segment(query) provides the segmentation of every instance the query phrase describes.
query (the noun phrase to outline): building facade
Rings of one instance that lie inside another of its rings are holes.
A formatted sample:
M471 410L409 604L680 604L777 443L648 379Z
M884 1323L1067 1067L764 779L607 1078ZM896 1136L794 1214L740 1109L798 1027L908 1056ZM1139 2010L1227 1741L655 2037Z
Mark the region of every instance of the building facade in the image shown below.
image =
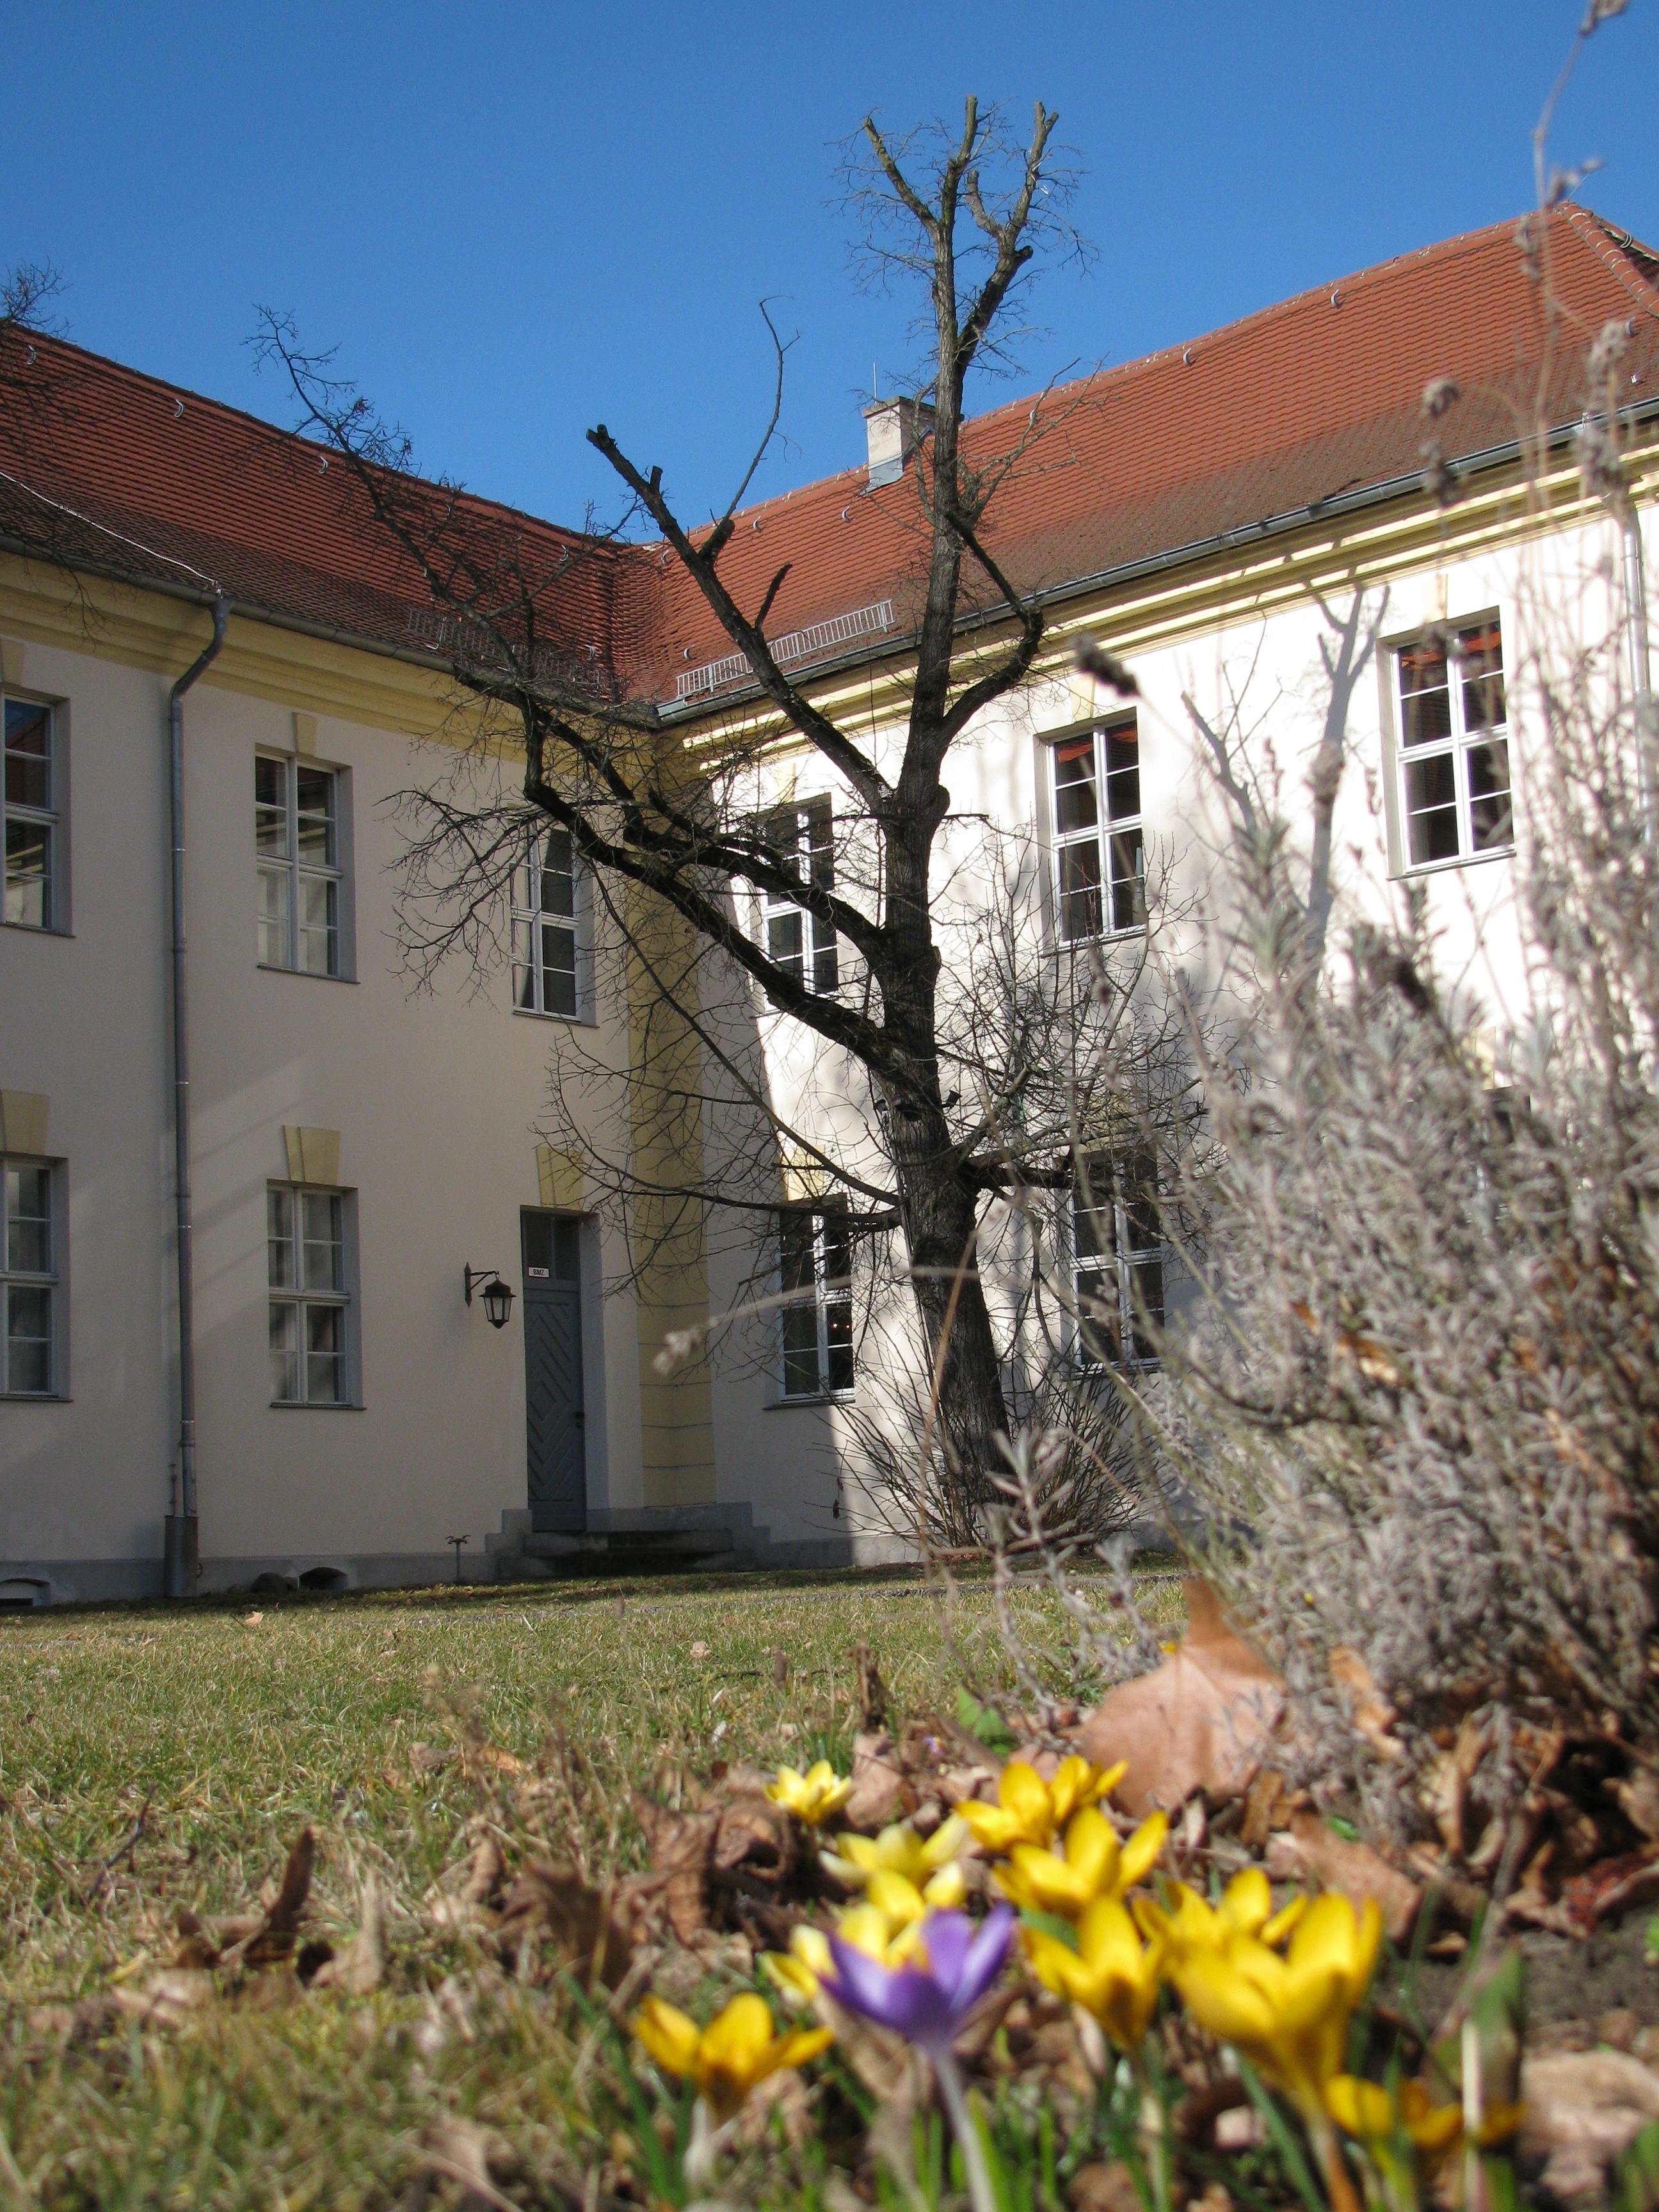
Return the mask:
M0 429L0 676L4 712L5 915L0 931L0 1603L138 1596L162 1589L168 1524L191 1521L204 1590L275 1573L321 1588L425 1581L661 1554L808 1565L888 1555L902 1538L847 1478L859 1404L906 1357L902 1313L860 1305L837 1207L815 1204L811 1158L779 1149L776 1215L725 1229L684 1206L655 1225L600 1200L592 1161L721 1143L718 1128L619 1121L630 1068L661 1045L652 961L610 942L605 903L556 832L525 847L485 951L425 974L408 924L409 796L494 756L450 676L442 608L319 447L54 341L15 334L25 390ZM1508 228L1446 242L975 427L987 444L1038 432L996 515L1004 566L1048 607L1048 635L1030 681L980 716L952 755L939 931L969 974L996 895L1054 975L1145 927L1149 883L1176 908L1204 890L1210 847L1194 755L1200 721L1231 730L1292 791L1326 725L1334 623L1360 603L1369 647L1349 701L1338 841L1356 897L1419 878L1452 965L1502 1026L1525 998L1511 876L1528 733L1528 671L1593 633L1629 637L1628 683L1646 690L1644 614L1659 408L1659 264L1613 228L1571 210L1545 228L1546 283ZM770 723L743 662L653 547L603 547L477 501L467 512L568 578L554 649L619 696L657 701L665 742L688 758L758 739L753 803L810 868L834 865L848 804L820 757ZM874 410L860 467L744 512L728 558L740 599L791 564L769 632L821 706L860 719L878 760L899 746L915 568L915 410ZM757 1004L738 1010L782 1122L854 1161L871 1121L854 1077ZM1076 1279L1120 1298L1128 1358L1136 1315L1166 1296L1156 1236L1118 1194L1065 1223ZM1584 492L1569 432L1607 397L1585 383L1588 351L1612 326L1633 507L1622 523ZM794 908L738 901L738 920L817 992L858 988L848 953ZM192 1323L180 1331L178 1008L183 1006ZM1080 636L1103 638L1137 679L1129 701L1075 673ZM182 811L171 799L169 695L216 635L223 642L180 699ZM748 1316L705 1358L662 1353L732 1310ZM177 991L171 865L182 824L185 992ZM1000 1310L1013 1366L1030 1321L1011 1286Z

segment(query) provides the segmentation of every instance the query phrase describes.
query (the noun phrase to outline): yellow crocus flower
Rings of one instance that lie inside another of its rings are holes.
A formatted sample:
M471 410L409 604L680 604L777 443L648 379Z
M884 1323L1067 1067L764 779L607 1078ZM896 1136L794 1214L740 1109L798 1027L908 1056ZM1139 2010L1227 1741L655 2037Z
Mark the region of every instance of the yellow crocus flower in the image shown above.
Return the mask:
M925 1840L908 1820L891 1824L873 1838L850 1833L838 1835L832 1849L821 1853L821 1863L848 1888L864 1888L874 1873L885 1870L900 1875L928 1897L928 1901L943 1910L948 1899L942 1894L935 1899L928 1888L933 1877L951 1865L969 1838L968 1822L952 1814ZM963 1892L950 1901L958 1903Z
M1401 2129L1425 2165L1432 2170L1455 2148L1462 2130L1462 2108L1455 2103L1434 2104L1424 2082L1409 2079L1400 2085L1396 2102L1384 2087L1357 2077L1339 2074L1326 2087L1326 2109L1345 2133L1364 2142L1373 2155L1386 2154Z
M647 1996L633 2022L635 2035L663 2070L692 2081L717 2124L733 2118L758 2083L781 2069L801 2064L826 2048L834 2039L829 2029L799 2030L777 2037L769 2008L758 1995L746 1992L733 1998L707 2027L700 2030L689 2015L654 1995Z
M828 1759L820 1759L803 1773L787 1766L778 1767L776 1781L766 1788L765 1795L806 1826L814 1828L843 1808L851 1796L853 1785L850 1778L838 1778Z
M995 1878L1004 1894L1019 1908L1077 1919L1100 1897L1118 1899L1148 1872L1164 1848L1169 1824L1163 1812L1154 1814L1121 1844L1109 1820L1092 1804L1073 1814L1066 1830L1061 1850L1044 1850L1024 1843L1013 1846L1007 1863L999 1868Z
M842 1940L894 1968L922 1955L919 1925L927 1906L910 1914L906 1899L906 1917L897 1918L873 1900L848 1907L839 1915L836 1930ZM833 1958L827 1933L819 1927L802 1923L792 1931L788 1953L763 1953L760 1963L783 1995L790 2002L804 2007L815 2000L822 1978L833 1972ZM906 1883L913 1898L918 1894Z
M1052 1781L1046 1784L1028 1762L1014 1760L1005 1765L999 1780L999 1800L995 1807L966 1801L959 1810L981 1846L998 1856L1007 1856L1019 1844L1047 1851L1055 1833L1080 1808L1095 1804L1115 1787L1127 1771L1127 1761L1103 1770L1075 1754L1062 1760Z
M1144 1930L1162 1939L1173 1954L1222 1946L1236 1934L1256 1938L1271 1948L1277 1948L1295 1929L1307 1909L1309 1899L1299 1893L1275 1915L1269 1881L1261 1868L1253 1865L1243 1869L1228 1884L1218 1904L1213 1906L1187 1885L1177 1882L1170 1885L1171 1910L1147 1899L1136 1900L1135 1910Z
M1024 1937L1033 1972L1046 1988L1089 2013L1121 2049L1132 2053L1139 2047L1155 2008L1164 1966L1164 1949L1156 1941L1144 1947L1129 1914L1119 1900L1103 1896L1090 1905L1079 1922L1078 1950L1039 1929L1027 1929Z
M1373 1899L1358 1913L1346 1896L1329 1892L1316 1899L1300 1919L1284 1957L1256 1936L1234 1930L1220 1942L1172 1946L1170 1973L1194 2021L1220 2041L1232 2045L1250 2058L1265 2077L1288 2094L1312 2124L1326 2125L1325 2091L1341 2069L1348 2022L1374 1972L1382 1929L1381 1911Z

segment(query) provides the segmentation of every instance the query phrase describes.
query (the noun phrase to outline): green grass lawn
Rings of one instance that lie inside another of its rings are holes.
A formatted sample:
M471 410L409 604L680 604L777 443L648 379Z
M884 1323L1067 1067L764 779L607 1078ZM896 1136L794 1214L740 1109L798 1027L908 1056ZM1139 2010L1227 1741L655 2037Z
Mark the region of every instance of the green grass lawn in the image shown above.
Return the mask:
M950 1705L965 1678L982 1692L1010 1686L984 1585L966 1585L947 1603L908 1577L824 1575L246 1601L228 1609L49 1612L0 1620L0 2205L299 2207L461 2201L426 2161L447 2121L465 2117L489 2130L495 2185L516 2203L563 2203L553 2176L592 2168L629 2117L611 2045L560 1991L507 1979L425 1911L428 1893L490 1832L508 1854L577 1857L596 1878L641 1863L629 1794L724 1759L799 1764L825 1753L844 1765L855 1727L854 1646L869 1644L899 1711ZM307 1824L319 1838L312 1925L338 1942L355 1928L368 1877L386 1900L389 1970L372 1996L299 1992L291 1973L267 1975L173 2026L108 2018L109 1992L137 1988L173 1954L179 1907L206 1914L248 1909ZM771 2201L816 2197L811 2151L757 2166L753 2192ZM1028 1600L1030 1627L1045 1627L1042 1601Z

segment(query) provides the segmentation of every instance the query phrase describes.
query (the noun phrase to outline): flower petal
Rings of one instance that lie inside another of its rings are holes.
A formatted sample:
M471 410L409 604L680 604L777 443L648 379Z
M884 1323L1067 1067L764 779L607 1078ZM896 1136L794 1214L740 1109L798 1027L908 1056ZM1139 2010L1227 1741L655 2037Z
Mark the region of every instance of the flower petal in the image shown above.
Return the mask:
M666 2071L684 2078L695 2072L700 2040L698 2027L689 2015L653 1994L646 1998L633 2022L634 2033L652 2058Z
M958 1973L952 1995L953 2007L958 2018L965 2014L996 1981L1009 1954L1017 1923L1017 1917L1010 1907L1003 1905L994 1908L974 1936ZM927 1923L924 1924L924 1938L938 1972L935 1943Z
M1048 1789L1029 1763L1014 1759L1004 1766L999 1783L999 1798L1001 1808L1014 1817L1026 1841L1046 1846L1054 1829L1054 1813Z
M1120 1890L1127 1890L1143 1880L1161 1855L1167 1838L1169 1825L1166 1814L1158 1810L1143 1822L1122 1845L1117 1881Z

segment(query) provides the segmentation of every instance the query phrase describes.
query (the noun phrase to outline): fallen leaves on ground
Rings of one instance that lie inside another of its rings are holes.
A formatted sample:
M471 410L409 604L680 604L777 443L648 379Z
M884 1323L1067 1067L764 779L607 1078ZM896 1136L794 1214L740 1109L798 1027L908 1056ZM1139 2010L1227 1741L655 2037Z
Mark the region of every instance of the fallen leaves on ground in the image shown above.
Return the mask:
M1601 2195L1609 2166L1647 2123L1659 2118L1659 2076L1627 2052L1600 2050L1583 2051L1547 2051L1524 2058L1521 2072L1522 2152L1546 2157L1541 2185L1561 2199Z
M1200 1790L1212 1803L1243 1794L1261 1765L1285 1713L1282 1679L1230 1626L1209 1583L1193 1577L1184 1583L1188 1625L1186 1635L1160 1666L1111 1690L1077 1731L1078 1749L1099 1765L1127 1759L1128 1770L1115 1794L1117 1803L1137 1819L1158 1808L1172 1813Z

